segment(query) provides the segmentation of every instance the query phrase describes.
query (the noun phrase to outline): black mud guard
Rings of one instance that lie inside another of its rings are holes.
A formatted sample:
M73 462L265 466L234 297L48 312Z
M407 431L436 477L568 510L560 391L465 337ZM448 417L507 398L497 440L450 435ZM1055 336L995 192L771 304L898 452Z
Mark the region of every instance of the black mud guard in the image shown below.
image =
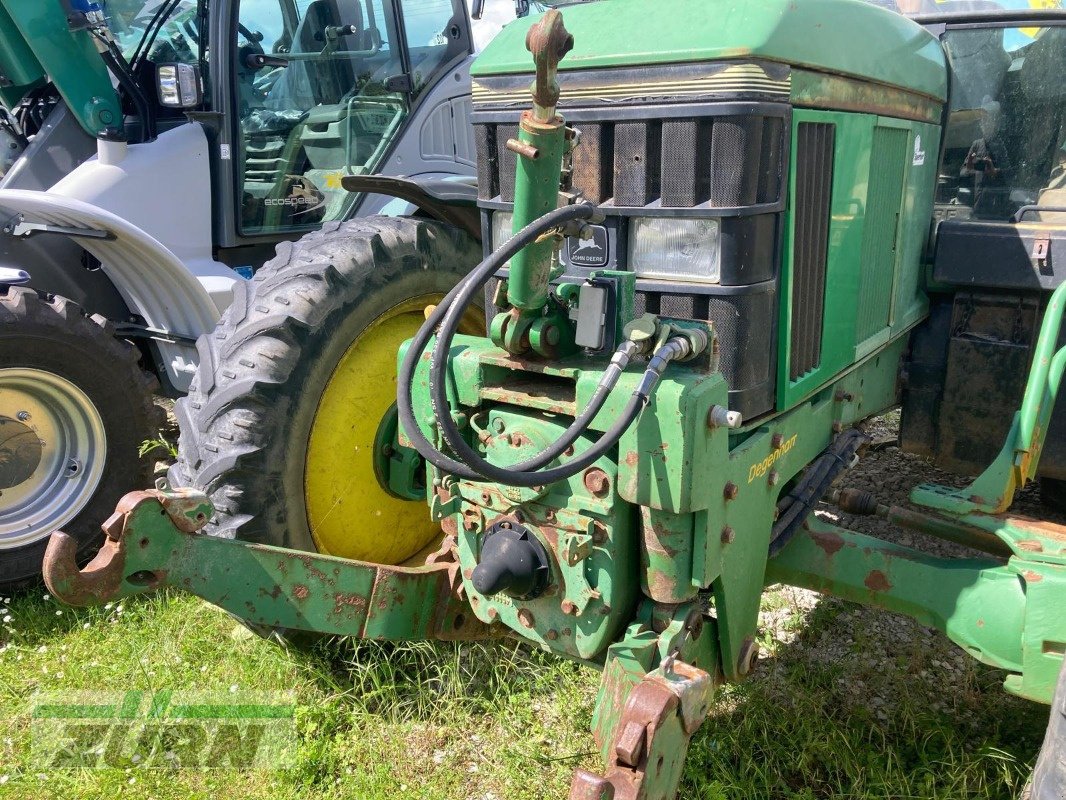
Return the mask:
M477 204L477 184L463 180L445 179L422 180L373 175L344 176L341 183L348 192L370 193L395 197L406 201L416 206L430 218L450 224L467 232L481 243L482 237L480 213Z

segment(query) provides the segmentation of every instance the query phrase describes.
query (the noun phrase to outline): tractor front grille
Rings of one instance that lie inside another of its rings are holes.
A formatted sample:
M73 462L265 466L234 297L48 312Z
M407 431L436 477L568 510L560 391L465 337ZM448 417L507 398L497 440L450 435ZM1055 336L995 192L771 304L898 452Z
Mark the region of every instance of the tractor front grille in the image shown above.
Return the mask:
M777 203L780 199L783 169L784 120L780 115L743 114L656 120L574 122L582 137L573 159L573 187L587 199L598 204L622 208L642 208L655 205L666 208L738 208ZM506 149L506 140L517 136L518 124L487 122L476 125L480 200L513 202L516 155Z

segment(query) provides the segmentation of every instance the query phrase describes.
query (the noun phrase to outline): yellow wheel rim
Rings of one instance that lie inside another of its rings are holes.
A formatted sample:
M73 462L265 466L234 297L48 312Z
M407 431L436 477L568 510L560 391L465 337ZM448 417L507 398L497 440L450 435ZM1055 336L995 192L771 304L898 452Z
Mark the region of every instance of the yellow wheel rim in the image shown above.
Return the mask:
M379 483L374 466L374 442L382 419L395 401L397 352L402 343L413 336L424 321L424 307L440 300L440 295L414 298L389 310L369 325L343 355L323 393L310 431L305 470L305 499L310 532L319 552L346 558L384 564L398 564L416 554L440 534L439 527L430 520L426 502L403 500L387 492ZM472 308L465 316L460 330L470 333L484 332L482 312Z

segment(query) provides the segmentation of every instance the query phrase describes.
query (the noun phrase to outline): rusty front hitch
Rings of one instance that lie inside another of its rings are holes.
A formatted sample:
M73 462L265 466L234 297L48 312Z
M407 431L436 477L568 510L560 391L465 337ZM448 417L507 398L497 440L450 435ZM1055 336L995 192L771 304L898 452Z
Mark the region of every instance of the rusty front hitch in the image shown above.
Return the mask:
M658 670L648 674L635 686L625 702L608 755L607 769L603 777L578 768L574 773L569 800L645 800L674 797L680 780L691 737L706 719L712 695L712 678L706 671L669 657Z
M181 532L192 534L204 526L211 512L211 505L202 494L189 490L166 493L154 490L131 492L122 498L111 517L101 526L105 536L104 544L93 559L83 568L79 568L77 562L78 545L75 539L60 531L52 535L46 549L43 565L44 580L48 588L57 599L72 606L85 606L101 604L133 592L123 591L127 549L133 523L146 513L164 515L168 523ZM158 587L166 579L163 572L142 573L130 574L133 583L142 591Z
M175 492L141 491L125 496L103 528L106 539L98 554L84 567L78 567L76 541L61 531L53 534L45 554L44 575L49 590L62 602L78 606L99 604L169 586L190 592L255 625L366 638L402 640L439 639L480 639L501 635L500 629L480 623L462 598L453 538L446 537L441 549L419 567L378 565L199 534L214 512L205 495L189 489Z

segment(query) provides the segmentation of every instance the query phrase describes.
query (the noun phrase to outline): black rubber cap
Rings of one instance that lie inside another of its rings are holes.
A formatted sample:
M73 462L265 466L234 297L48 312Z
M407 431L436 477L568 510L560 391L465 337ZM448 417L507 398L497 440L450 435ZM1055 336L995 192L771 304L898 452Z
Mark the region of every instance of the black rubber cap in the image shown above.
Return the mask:
M514 525L510 528L492 526L483 544L478 566L472 571L471 580L474 587L479 593L487 596L503 592L513 597L529 599L538 595L547 587L550 571L547 552L532 533L520 525Z

